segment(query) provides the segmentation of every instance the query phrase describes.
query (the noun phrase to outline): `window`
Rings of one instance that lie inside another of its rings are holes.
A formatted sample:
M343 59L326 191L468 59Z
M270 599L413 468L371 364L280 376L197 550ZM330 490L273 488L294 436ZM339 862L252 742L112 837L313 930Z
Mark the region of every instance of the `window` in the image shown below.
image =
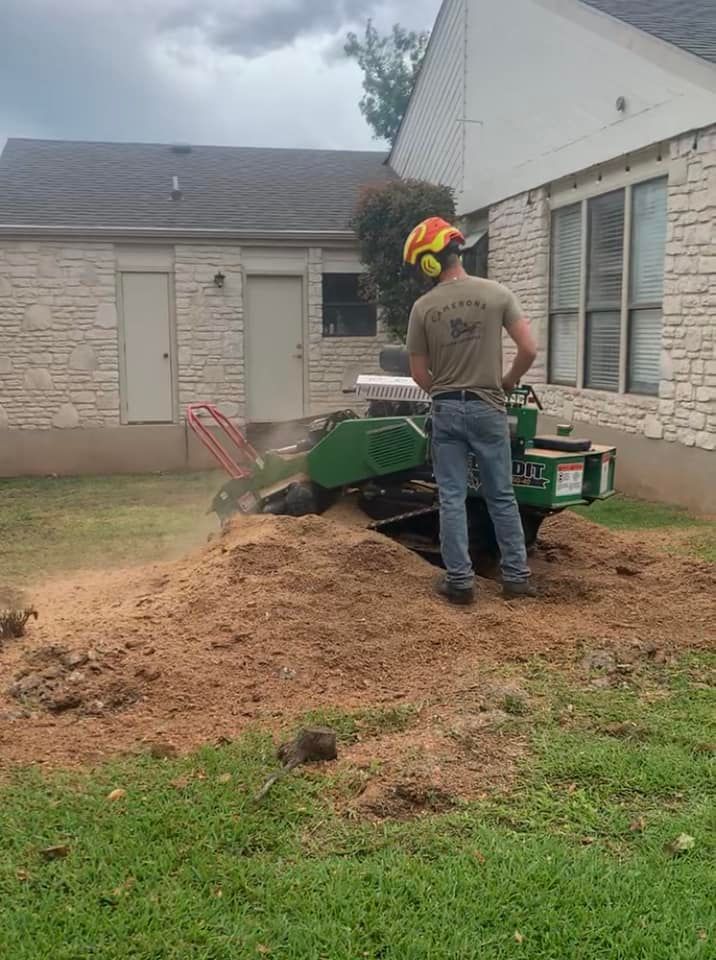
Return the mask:
M552 383L586 387L599 390L657 394L660 375L662 309L667 198L666 179L643 182L556 210L552 217L549 344L549 378ZM580 369L580 343L584 360Z
M463 266L468 275L485 278L488 276L489 237L486 230L481 233L467 238L466 246L462 255Z
M377 312L375 304L369 303L361 296L360 285L360 274L323 274L323 337L375 337L377 332Z
M550 382L557 384L577 385L577 342L579 315L582 233L582 211L579 203L554 212L552 223L552 244L550 302L550 335L549 350Z
M586 312L585 370L584 383L586 387L614 391L619 389L622 284L623 280L625 195L623 190L601 196L589 201L588 278Z
M657 394L660 375L660 367L665 244L666 232L666 181L660 180L641 184L633 188L632 195L631 275L629 305L629 332L627 389L632 392Z

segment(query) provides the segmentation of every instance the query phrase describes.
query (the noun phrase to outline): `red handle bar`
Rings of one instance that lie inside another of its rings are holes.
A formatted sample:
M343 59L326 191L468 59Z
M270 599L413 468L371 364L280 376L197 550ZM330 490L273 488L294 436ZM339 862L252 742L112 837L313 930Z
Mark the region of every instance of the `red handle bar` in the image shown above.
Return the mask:
M257 452L237 426L228 419L215 405L208 403L191 403L186 410L187 422L200 441L233 479L241 479L251 475L254 466L261 466L261 458ZM211 418L219 429L231 443L238 453L232 453L201 419L202 415Z

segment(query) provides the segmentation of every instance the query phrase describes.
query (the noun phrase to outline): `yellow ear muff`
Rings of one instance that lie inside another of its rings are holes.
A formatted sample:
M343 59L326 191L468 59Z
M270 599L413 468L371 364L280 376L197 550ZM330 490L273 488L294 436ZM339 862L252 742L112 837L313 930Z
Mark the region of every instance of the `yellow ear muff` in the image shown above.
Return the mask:
M425 253L420 260L420 265L423 272L430 278L435 279L439 277L443 270L443 266L437 258L432 253Z

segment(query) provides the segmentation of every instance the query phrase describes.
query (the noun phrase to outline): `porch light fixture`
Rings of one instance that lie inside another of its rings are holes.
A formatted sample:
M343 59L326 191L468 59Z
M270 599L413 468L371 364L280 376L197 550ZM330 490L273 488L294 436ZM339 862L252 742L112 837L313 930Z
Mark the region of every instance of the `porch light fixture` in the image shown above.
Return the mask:
M219 270L214 276L213 281L216 287L220 289L224 287L225 279L225 275Z

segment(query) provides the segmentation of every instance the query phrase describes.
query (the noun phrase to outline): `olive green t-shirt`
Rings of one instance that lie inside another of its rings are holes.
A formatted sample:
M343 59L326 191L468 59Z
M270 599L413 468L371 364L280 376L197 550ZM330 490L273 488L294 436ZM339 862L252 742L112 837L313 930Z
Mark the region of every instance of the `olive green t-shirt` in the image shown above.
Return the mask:
M503 372L502 331L523 316L519 301L507 288L496 282L476 277L467 277L436 285L432 290L416 301L410 315L406 347L411 354L427 355L433 379L432 396L456 390L471 390L496 406L504 406L505 399L502 383Z

